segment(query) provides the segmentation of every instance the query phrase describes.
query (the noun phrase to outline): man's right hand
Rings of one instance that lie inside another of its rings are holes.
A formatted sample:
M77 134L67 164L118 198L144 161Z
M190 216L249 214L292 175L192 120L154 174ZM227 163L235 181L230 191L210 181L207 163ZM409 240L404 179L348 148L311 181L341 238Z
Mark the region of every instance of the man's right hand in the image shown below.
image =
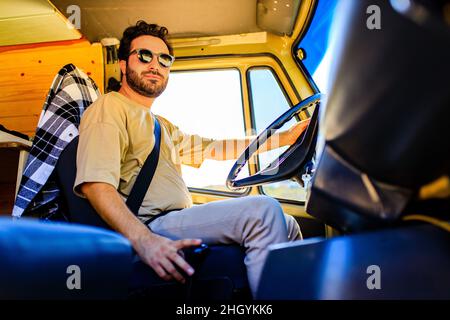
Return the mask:
M200 239L186 239L173 241L169 239L153 233L130 211L118 193L114 186L106 183L96 182L86 182L80 186L82 193L86 196L97 212L113 229L119 232L129 239L133 247L143 261L153 269L162 278L166 280L176 279L184 284L185 280L176 267L182 270L188 275L192 275L194 272L193 268L184 260L182 249L202 244Z
M202 241L199 239L192 239L172 240L149 232L148 234L134 243L134 247L143 262L147 264L164 280L170 280L174 279L182 283L185 283L185 278L176 268L180 269L190 276L194 273L194 269L185 261L183 254L181 250L190 247L200 245Z

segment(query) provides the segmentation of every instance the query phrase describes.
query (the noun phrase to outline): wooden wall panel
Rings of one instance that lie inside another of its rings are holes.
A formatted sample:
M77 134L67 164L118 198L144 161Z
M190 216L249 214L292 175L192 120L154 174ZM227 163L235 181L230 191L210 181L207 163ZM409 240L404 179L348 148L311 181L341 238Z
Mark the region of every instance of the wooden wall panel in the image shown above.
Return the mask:
M72 63L85 72L95 81L103 94L104 72L102 50L102 46L97 43L91 45L87 40L73 41L22 46L0 47L0 123L9 129L19 131L29 135L34 135L36 126L47 94L53 79L61 67L68 63Z

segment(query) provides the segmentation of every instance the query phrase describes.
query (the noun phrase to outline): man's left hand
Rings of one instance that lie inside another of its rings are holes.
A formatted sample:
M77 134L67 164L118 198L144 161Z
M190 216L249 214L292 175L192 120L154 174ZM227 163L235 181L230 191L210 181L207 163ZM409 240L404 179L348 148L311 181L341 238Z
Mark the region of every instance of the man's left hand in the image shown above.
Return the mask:
M296 123L296 124L287 130L282 133L283 145L291 145L295 143L298 138L306 129L309 124L310 120L311 119L307 119Z

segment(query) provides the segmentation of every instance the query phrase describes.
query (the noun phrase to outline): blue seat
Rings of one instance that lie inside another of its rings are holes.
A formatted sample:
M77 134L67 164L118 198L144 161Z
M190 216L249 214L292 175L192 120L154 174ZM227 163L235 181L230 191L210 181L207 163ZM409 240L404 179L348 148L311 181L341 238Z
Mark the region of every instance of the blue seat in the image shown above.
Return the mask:
M0 299L118 299L127 297L128 285L131 273L132 251L130 244L127 239L116 233L98 228L73 224L43 222L30 219L22 219L18 221L14 221L9 218L0 218ZM71 269L71 265L79 268L79 289L66 285L73 282L69 278L77 272Z
M362 300L399 299L450 299L450 254L450 233L430 225L410 225L406 226L325 239L315 238L300 242L280 245L270 250L266 261L256 299L267 300ZM378 268L380 288L370 288L371 276L376 273L370 268Z

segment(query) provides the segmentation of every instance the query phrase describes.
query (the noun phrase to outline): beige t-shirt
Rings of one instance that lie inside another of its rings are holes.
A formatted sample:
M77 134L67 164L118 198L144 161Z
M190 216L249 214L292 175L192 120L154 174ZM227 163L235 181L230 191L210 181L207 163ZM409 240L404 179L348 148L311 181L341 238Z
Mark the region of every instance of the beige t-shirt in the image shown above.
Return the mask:
M149 108L139 104L116 92L112 92L102 96L89 107L82 116L79 130L80 134L77 156L77 171L74 190L77 195L82 196L78 189L79 185L85 182L102 182L110 184L115 187L125 200L132 188L140 169L154 146L154 115L150 112ZM192 199L181 175L181 164L199 167L204 159L203 155L205 149L213 140L183 133L177 127L161 116L156 116L161 126L161 145L159 159L155 174L139 211L139 218L144 222L154 215L167 210L192 207Z

